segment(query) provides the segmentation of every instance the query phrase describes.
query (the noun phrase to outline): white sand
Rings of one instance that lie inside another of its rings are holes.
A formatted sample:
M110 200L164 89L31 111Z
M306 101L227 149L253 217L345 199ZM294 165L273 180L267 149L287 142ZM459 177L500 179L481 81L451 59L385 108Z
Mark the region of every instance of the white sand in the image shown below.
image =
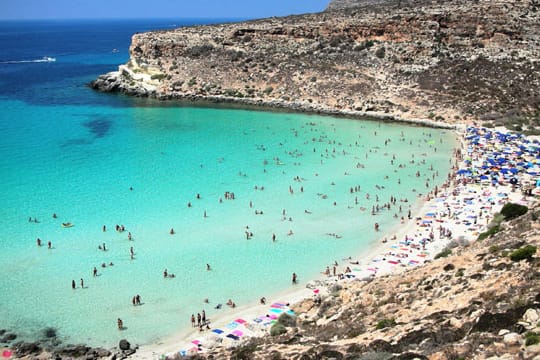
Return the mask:
M320 279L308 283L309 288L300 285L295 286L267 301L266 306L255 303L231 309L225 305L221 316L212 319L211 327L226 330L219 336L207 330L201 333L197 329L180 332L157 343L141 347L132 359L159 359L162 354L174 354L183 349L197 348L191 341L199 340L202 345L201 351L210 346L236 346L243 341L230 340L224 336L233 330L225 326L238 318L246 320L247 324L239 324L237 328L244 333L243 339L250 336L262 336L268 334L270 326L262 326L253 321L257 316L271 314L269 305L274 302L294 304L314 295L313 288L317 286L322 294L328 293L323 284L330 285L337 281L354 281L384 274L394 273L415 267L431 260L453 240L460 242L474 241L480 232L485 231L488 223L506 202L525 203L534 199L524 199L518 189L514 192L509 184L494 186L489 182L474 184L459 184L453 181L448 187L440 189L437 198L432 195L429 200L425 199L419 210L413 209L413 219L407 220L405 212L405 221L396 228L394 232L384 231L390 237L385 244L381 241L356 258L345 260L337 267L337 274L343 274L347 265L353 272L344 275L355 275L340 280L336 277L322 275ZM440 236L440 227L451 231L451 236ZM467 149L464 139L464 134L460 134L462 141L462 150ZM351 264L357 259L363 259L357 264ZM422 240L430 238L430 232L433 237L432 241ZM424 248L421 241L425 241ZM428 213L434 214L426 217Z

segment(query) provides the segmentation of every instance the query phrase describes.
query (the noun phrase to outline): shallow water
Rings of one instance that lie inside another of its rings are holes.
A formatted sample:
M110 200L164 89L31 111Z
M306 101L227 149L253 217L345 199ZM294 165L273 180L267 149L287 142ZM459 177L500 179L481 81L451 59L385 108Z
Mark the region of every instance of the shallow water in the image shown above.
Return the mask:
M400 225L394 214L404 217L419 192L426 193L426 178L431 186L444 182L455 137L450 132L392 124L296 114L185 107L95 93L83 86L92 70L84 66L118 54L76 55L82 74L34 83L0 99L0 199L0 249L3 259L0 271L0 327L12 329L23 337L35 339L46 325L57 328L62 340L107 346L115 345L121 337L136 343L149 343L190 325L189 316L205 308L209 318L216 314L215 305L231 299L241 305L289 288L292 272L298 273L301 287L332 262L362 252L382 235L372 228L377 221L383 232ZM390 196L409 200L399 214L397 206L371 215L372 206L389 202ZM33 64L44 68L35 72L60 71L53 66L67 66L71 59L52 52L44 55L56 56L57 62ZM130 299L140 293L144 305L133 307ZM122 318L127 329L119 334L115 319ZM14 64L0 64L0 72L23 72L8 67ZM235 200L225 200L224 192L234 192ZM163 279L164 269L177 277ZM115 231L116 224L127 227L123 233ZM63 228L61 222L72 222L74 227ZM246 240L246 226L254 237ZM44 242L42 247L35 245L38 237ZM75 279L78 289L71 289L71 281ZM351 193L349 189L360 186L360 191ZM91 276L95 265L99 276ZM107 251L97 249L105 242ZM28 221L29 217L38 219L38 223ZM86 288L79 288L82 277ZM133 246L134 259L129 258Z

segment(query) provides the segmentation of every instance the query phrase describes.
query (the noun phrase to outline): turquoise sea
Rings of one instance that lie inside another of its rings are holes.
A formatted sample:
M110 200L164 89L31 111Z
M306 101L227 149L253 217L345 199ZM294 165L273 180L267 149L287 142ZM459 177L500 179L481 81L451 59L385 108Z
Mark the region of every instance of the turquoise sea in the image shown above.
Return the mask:
M362 253L385 234L399 227L399 218L418 202L418 193L443 182L449 172L451 152L456 140L451 132L402 125L300 114L189 106L94 92L85 85L99 75L127 61L131 33L206 21L164 20L156 21L102 21L0 22L0 255L0 328L9 329L24 339L39 339L45 327L54 327L63 341L113 347L122 337L143 345L190 326L189 316L205 308L208 318L231 310L224 306L220 311L213 308L231 298L240 306L291 289L291 273L298 273L301 287L331 263ZM388 203L392 195L399 199L397 205L371 215L372 207ZM122 318L127 329L119 333L115 319ZM140 294L143 306L132 306L132 297ZM125 232L115 231L115 225L125 225ZM374 232L374 223L379 222L382 232ZM176 278L163 278L165 269ZM226 199L226 192L234 193L234 199ZM68 221L73 227L60 226ZM246 231L254 234L246 240ZM98 249L104 243L107 251Z

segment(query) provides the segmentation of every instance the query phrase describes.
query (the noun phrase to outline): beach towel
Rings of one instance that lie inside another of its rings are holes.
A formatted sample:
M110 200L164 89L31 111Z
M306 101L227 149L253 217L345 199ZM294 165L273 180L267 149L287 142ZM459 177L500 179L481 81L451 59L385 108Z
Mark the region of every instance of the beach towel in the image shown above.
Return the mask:
M215 328L217 329L212 329L211 331L219 335L223 333L224 333L224 331L220 329Z
M243 332L239 330L233 330L235 331L232 332L230 333L236 336L239 337L243 336Z
M234 322L232 322L228 324L225 326L229 329L235 329L238 325L238 323Z

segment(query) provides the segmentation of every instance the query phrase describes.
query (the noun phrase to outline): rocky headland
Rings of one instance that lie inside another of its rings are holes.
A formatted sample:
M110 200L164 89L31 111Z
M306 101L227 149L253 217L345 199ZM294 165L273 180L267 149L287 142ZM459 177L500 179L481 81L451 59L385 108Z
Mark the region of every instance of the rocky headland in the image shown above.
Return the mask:
M536 91L540 86L540 2L536 0L489 1L449 0L333 0L326 11L320 13L218 25L187 27L171 30L134 34L130 49L130 60L116 71L99 77L90 86L103 91L120 92L136 96L193 101L229 102L325 113L335 113L415 120L422 119L451 124L472 121L488 124L503 124L510 128L533 131L540 123L540 97Z

